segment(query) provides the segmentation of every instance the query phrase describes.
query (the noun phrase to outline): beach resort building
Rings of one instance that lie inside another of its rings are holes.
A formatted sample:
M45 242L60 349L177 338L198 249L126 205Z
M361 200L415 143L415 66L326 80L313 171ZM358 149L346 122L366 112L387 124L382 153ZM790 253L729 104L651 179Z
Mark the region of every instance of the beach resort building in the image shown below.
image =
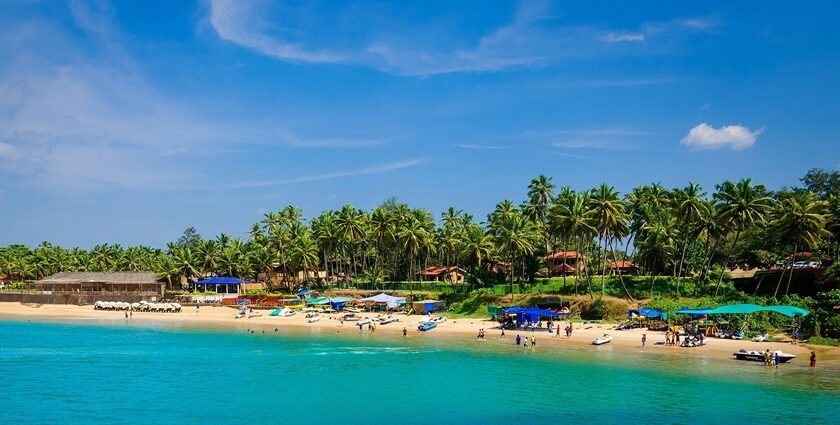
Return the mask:
M456 266L433 266L418 272L415 274L422 280L426 280L442 282L453 284L461 284L465 283L465 279L466 271Z
M35 287L45 293L55 294L62 293L108 295L120 295L124 294L158 296L162 297L166 288L166 284L159 281L156 272L60 272L35 282Z
M635 275L639 273L640 269L637 265L629 261L609 261L609 272L613 274L631 275Z
M553 274L572 274L578 271L584 270L586 261L586 257L575 251L561 251L553 253L545 258L548 263L549 270Z

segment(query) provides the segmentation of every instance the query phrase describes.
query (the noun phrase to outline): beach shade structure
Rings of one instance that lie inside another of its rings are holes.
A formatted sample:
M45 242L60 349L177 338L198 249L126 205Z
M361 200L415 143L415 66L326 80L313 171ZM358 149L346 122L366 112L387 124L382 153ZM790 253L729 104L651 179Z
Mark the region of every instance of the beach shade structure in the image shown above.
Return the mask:
M211 277L209 278L202 279L194 283L196 290L211 291L218 293L234 293L235 294L239 292L239 286L247 282L235 277ZM224 290L221 292L219 290L220 288ZM230 291L233 287L233 292Z
M344 309L347 303L353 301L354 299L350 297L334 297L329 300L330 307L334 309L340 311Z
M307 304L320 305L324 305L329 304L331 298L327 297L313 297L315 298L311 298L307 299Z
M709 314L713 309L711 308L688 308L684 307L674 312L677 314L684 314L694 316L701 316Z
M445 310L446 306L445 301L437 300L424 300L420 301L412 301L412 308L417 312L421 314L431 313L437 311Z
M566 317L572 315L572 313L562 313L544 309L513 306L504 310L505 314L516 315L516 321L518 325L525 322L538 322L541 317Z
M405 303L405 297L397 297L388 295L384 293L379 294L371 297L365 298L360 299L359 301L367 303L377 303L384 304L390 309L396 308Z
M785 315L789 317L800 316L807 316L810 311L794 306L760 306L753 304L734 304L732 305L726 305L711 310L706 314L750 314L765 311L769 311Z
M628 318L632 318L634 315L640 317L655 319L667 320L667 313L657 310L649 308L642 308L638 309L632 309L627 311Z

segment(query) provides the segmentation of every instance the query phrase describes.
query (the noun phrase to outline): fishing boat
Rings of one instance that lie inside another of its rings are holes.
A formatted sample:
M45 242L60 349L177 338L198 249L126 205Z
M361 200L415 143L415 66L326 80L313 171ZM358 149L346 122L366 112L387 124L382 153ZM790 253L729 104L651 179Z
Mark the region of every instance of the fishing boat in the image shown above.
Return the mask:
M343 316L341 320L346 321L358 321L362 318L360 316L356 316L356 314L352 313L348 313Z
M605 334L600 337L598 337L592 340L592 344L595 345L602 345L611 342L613 338L610 334Z
M437 325L437 323L433 321L428 321L418 325L418 330L423 332L428 331L434 329Z
M307 318L307 322L309 323L313 323L318 321L321 319L320 315L315 314Z
M358 321L357 325L363 326L364 325L370 324L372 321L372 319L367 317Z
M750 350L746 350L742 349L732 354L738 360L753 361L760 362L764 362L764 352L760 351ZM770 351L771 355L778 355L780 363L785 363L794 359L796 356L792 354L786 353L779 350L775 351Z

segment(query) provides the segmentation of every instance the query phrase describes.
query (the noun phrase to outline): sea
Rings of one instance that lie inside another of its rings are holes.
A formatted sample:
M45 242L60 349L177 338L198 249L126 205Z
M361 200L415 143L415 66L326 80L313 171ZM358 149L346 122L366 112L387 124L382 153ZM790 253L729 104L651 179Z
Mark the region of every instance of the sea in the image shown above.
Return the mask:
M621 352L608 346L571 348L539 346L535 349L516 347L512 339L480 341L473 340L351 332L338 335L321 330L251 332L242 328L216 330L176 327L148 322L94 322L54 323L0 320L0 424L303 424L502 424L840 424L840 374L836 368L808 369L806 359L797 359L776 369L753 363L711 358Z

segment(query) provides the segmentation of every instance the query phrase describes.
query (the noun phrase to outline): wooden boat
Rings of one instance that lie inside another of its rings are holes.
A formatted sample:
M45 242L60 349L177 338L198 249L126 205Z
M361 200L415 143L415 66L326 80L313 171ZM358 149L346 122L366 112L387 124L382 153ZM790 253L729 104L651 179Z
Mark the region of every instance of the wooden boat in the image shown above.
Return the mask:
M341 320L346 321L358 321L362 318L360 316L356 316L354 313L348 313L343 316Z
M764 362L764 352L751 350L749 351L742 349L732 354L738 360L753 361L760 362ZM792 354L784 353L780 350L769 352L772 354L778 355L781 363L785 363L793 360L796 356Z
M433 321L428 321L418 325L418 330L423 332L428 331L434 329L437 325L437 323Z
M603 336L593 339L592 342L593 345L602 345L611 342L613 338L611 335L605 334Z

